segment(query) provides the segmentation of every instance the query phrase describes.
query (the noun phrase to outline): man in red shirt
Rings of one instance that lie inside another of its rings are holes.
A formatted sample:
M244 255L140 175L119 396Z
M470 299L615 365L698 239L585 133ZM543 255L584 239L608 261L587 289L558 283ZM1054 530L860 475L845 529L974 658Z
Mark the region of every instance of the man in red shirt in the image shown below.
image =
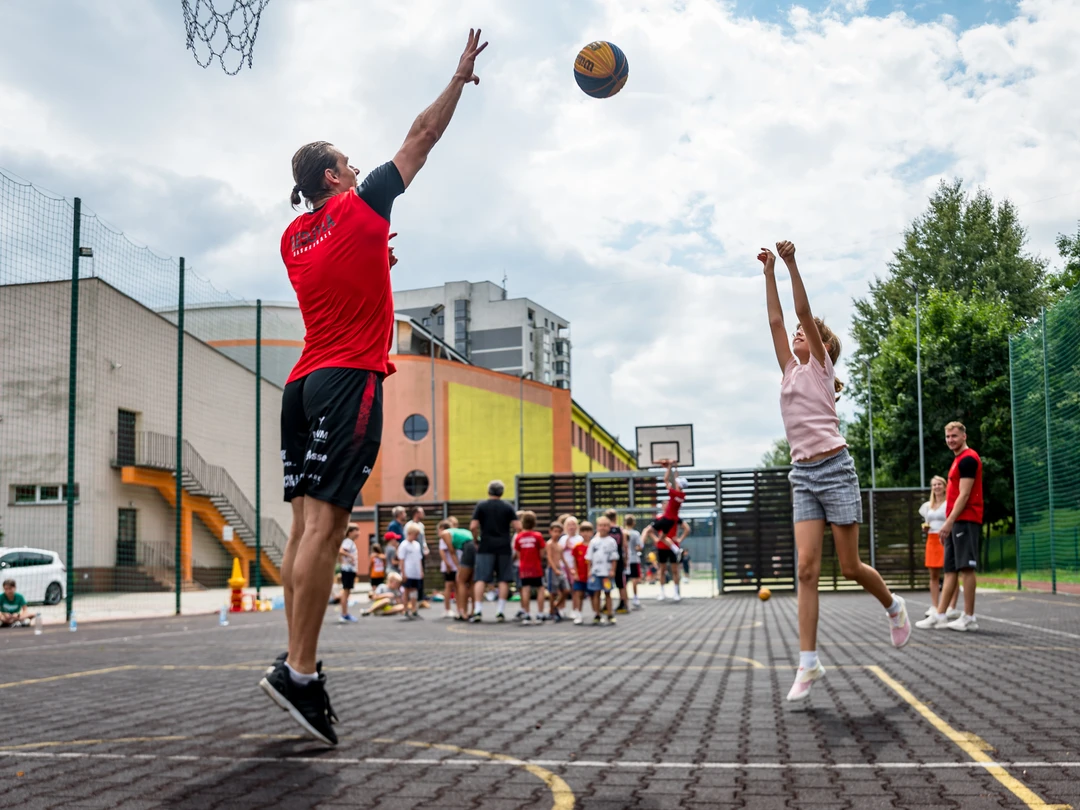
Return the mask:
M535 531L537 519L533 511L524 511L521 517L522 529L513 540L513 552L519 563L519 573L521 584L521 608L524 614L521 623L530 626L533 622L529 612L531 597L533 588L537 589L539 603L541 610L544 602L543 587L543 570L541 555L545 547L545 540L540 532ZM534 621L540 622L539 614Z
M676 601L681 601L679 585L678 556L678 545L672 540L675 531L680 523L679 512L682 504L686 499L687 482L685 478L677 476L677 469L668 462L660 462L665 469L664 485L668 487L668 500L665 505L662 515L653 520L643 533L643 542L648 543L651 537L656 544L660 586L659 602L666 598L664 575L670 565Z
M983 517L982 466L980 456L967 445L966 427L960 422L950 422L945 429L946 443L955 456L947 478L946 499L947 519L938 532L945 546L944 562L945 580L940 595L936 614L916 623L917 628L929 629L946 628L961 631L975 631L979 628L974 614L976 590L976 573L979 555L979 543ZM962 578L964 593L964 615L951 622L947 621L945 612L956 592L959 578Z
M287 381L283 395L281 423L285 500L292 504L293 521L281 568L290 646L260 682L261 688L311 736L331 746L338 742L331 723L336 720L325 691L326 676L316 662L316 649L330 591L338 540L344 533L355 500L375 464L382 436L382 379L395 370L388 360L394 316L389 270L395 260L388 246L391 208L395 198L409 186L449 124L465 85L480 82L474 71L475 59L484 49L478 29L471 33L451 82L434 103L417 117L395 158L374 170L358 186L357 171L345 155L325 141L309 143L294 154L292 204L305 203L309 211L296 218L281 238L281 252L304 319L306 332L303 352Z

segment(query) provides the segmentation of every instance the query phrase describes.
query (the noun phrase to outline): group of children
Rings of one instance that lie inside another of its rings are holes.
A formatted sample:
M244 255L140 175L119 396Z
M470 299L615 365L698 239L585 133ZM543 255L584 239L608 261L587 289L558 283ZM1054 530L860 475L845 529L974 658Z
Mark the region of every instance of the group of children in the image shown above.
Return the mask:
M620 527L616 510L609 510L598 518L595 525L564 514L550 524L547 538L537 529L537 517L531 510L519 513L521 529L511 541L521 605L517 619L523 625L568 619L577 625L585 624L584 603L589 600L594 625L615 625L617 616L641 607L638 587L642 578L644 542L633 515L627 515ZM410 619L419 617L418 608L431 606L424 597L423 560L430 553L421 522L405 523L402 537L387 537L386 552L378 543L372 546L370 557L370 604L359 615L401 615ZM444 618L465 621L476 615L472 575L477 547L471 531L460 528L455 517L438 523L438 551L444 582ZM689 529L680 521L680 540ZM681 599L676 583L675 600Z

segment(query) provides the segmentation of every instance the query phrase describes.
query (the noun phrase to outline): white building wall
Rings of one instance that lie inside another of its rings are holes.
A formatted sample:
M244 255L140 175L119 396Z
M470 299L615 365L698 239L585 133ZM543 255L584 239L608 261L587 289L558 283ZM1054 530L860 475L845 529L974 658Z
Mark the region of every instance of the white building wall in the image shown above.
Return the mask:
M112 567L115 563L118 508L137 508L138 541L171 543L175 535L175 513L155 489L120 483L120 471L112 468L118 409L137 412L136 430L176 436L176 328L169 321L97 279L84 279L80 286L76 475L81 497L75 509L75 567ZM55 339L55 327L47 318L0 325L4 363L0 387L0 525L5 533L4 545L28 544L65 552L65 507L11 504L10 485L17 483L60 483L66 480L68 345ZM224 467L251 502L255 502L255 374L189 334L185 337L184 436L208 463ZM281 389L264 380L262 384L261 457L263 512L287 530L292 512L281 496L281 468L278 431ZM0 287L1 311L51 312L54 318L67 319L71 300L68 283ZM193 563L200 568L228 565L222 546L195 518L193 536Z

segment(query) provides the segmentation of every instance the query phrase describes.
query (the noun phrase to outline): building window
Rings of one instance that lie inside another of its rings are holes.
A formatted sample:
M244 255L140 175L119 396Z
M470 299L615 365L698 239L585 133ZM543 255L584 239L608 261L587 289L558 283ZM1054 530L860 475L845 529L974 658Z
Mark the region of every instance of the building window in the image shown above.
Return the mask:
M116 460L118 466L133 466L136 462L136 422L137 414L131 411L119 409L117 420L117 431Z
M404 432L406 437L410 440L415 441L419 441L425 438L428 433L429 425L427 418L419 413L408 416L404 423Z
M17 484L11 486L9 502L14 505L45 504L58 504L66 502L67 494L67 486L58 484L52 485L41 485ZM74 500L78 503L78 485L76 484L74 490Z
M410 496L417 497L424 495L428 490L429 484L427 475L420 470L414 470L406 475L404 482L404 486L406 491Z
M444 325L445 320L445 316L441 314L437 316L437 325Z
M431 325L431 318L429 317L423 317L422 320L422 326L427 327Z

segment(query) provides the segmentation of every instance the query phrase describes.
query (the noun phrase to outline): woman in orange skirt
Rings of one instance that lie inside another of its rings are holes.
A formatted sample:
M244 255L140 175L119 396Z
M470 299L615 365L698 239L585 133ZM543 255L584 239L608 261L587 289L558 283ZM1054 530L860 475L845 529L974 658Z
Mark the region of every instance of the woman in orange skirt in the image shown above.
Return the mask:
M925 556L925 566L929 569L931 606L927 615L937 612L935 607L938 603L941 573L944 565L944 548L938 533L947 518L946 509L946 480L940 476L934 476L931 480L931 498L920 507L919 511L923 518L923 530L926 535Z

